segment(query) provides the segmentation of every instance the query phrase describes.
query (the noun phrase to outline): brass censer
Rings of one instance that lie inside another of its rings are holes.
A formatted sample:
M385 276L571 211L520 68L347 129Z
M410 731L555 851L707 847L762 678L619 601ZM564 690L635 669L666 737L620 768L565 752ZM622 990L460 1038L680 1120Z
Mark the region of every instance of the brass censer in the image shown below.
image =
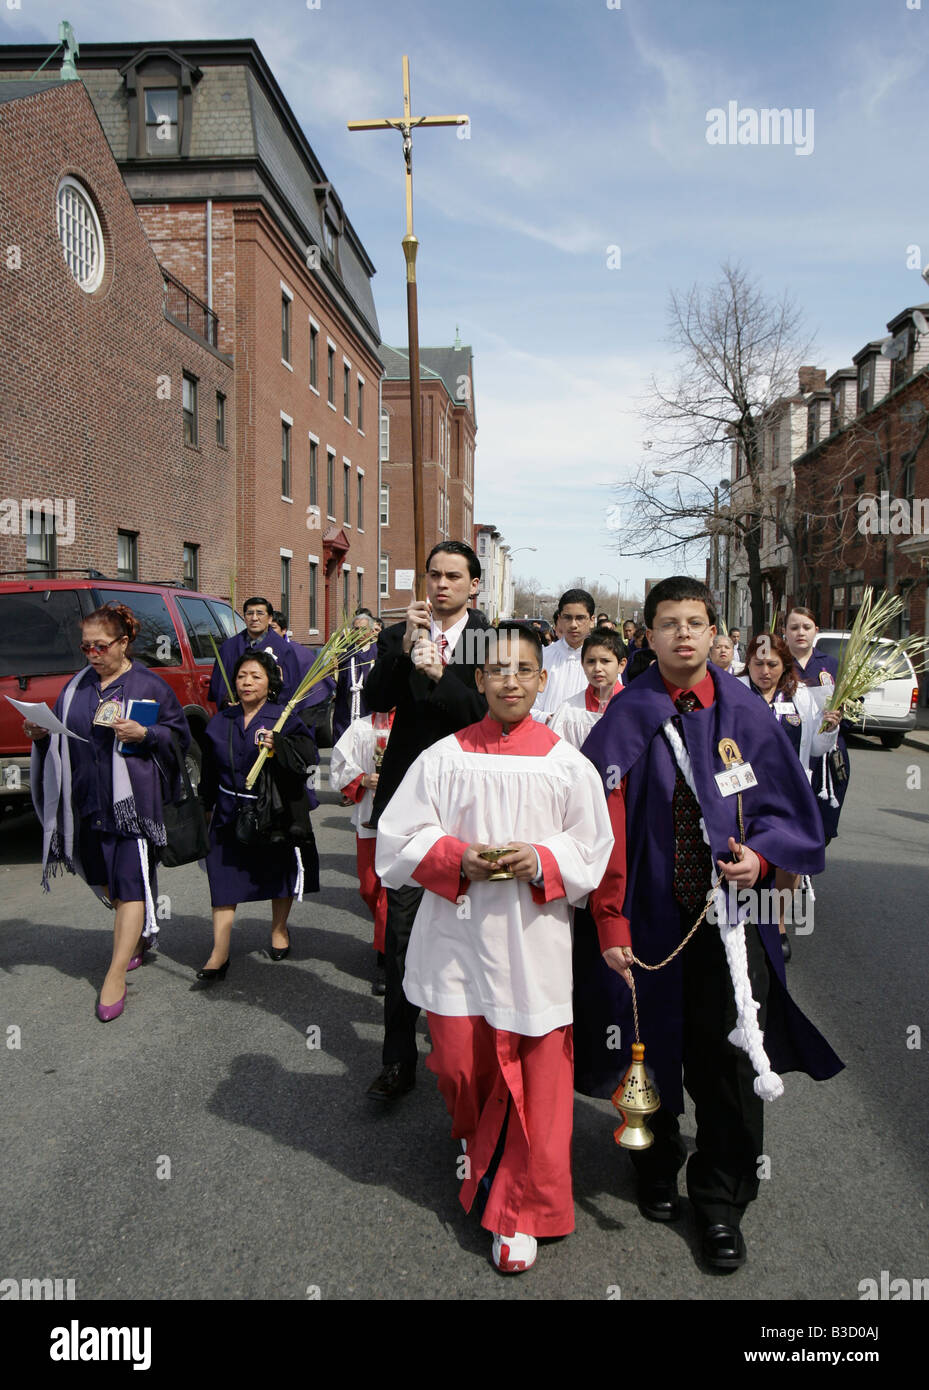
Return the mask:
M621 1083L611 1097L612 1103L623 1116L623 1122L614 1132L614 1141L622 1147L633 1150L643 1150L653 1145L654 1137L647 1123L647 1118L661 1107L657 1089L647 1074L644 1061L645 1045L637 1041L631 1047L632 1061Z

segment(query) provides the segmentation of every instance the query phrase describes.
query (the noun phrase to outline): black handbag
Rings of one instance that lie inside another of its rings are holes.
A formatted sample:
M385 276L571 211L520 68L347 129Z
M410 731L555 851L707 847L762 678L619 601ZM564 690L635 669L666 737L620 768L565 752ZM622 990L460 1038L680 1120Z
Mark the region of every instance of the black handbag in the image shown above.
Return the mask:
M163 818L167 841L160 854L160 864L165 867L176 867L194 862L206 856L210 848L208 831L202 806L191 784L185 761L177 735L172 732L172 739L182 787L181 798L175 802L166 801L163 806Z
M249 804L243 806L240 802L239 794L235 784L235 768L233 744L233 726L230 720L229 733L229 776L236 802L236 815L234 825L234 833L237 844L247 848L253 847L262 842L263 838L259 824L257 804L257 795L251 796Z

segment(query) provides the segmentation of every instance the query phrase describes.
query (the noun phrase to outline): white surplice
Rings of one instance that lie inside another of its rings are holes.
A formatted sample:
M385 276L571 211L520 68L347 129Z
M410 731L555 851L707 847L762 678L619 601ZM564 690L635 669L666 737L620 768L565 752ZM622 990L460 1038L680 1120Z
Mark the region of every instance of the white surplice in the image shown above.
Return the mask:
M330 787L339 793L359 777L376 772L375 757L377 732L374 727L374 715L354 719L332 749L329 773ZM371 817L375 790L367 788L361 800L353 805L351 821L359 838L374 838L376 830L366 828L365 824Z
M415 760L378 822L376 868L382 882L393 889L419 882L426 888L415 920L406 959L404 993L410 1002L435 1013L455 1017L481 1015L495 1028L530 1036L541 1036L572 1021L571 906L582 905L605 871L613 841L603 788L588 759L529 716L505 734L501 723L489 717L436 743ZM513 841L532 843L539 854L544 879L539 887L518 880L469 882L460 878L461 852L475 842L499 848Z
M584 690L567 700L558 708L549 721L549 726L553 732L579 750L604 711L591 707L596 699L590 695L590 687L586 685ZM617 681L610 699L622 693L625 688Z
M532 710L534 717L542 717L542 722L547 722L552 714L568 699L585 689L588 683L581 660L581 647L571 648L565 639L562 638L543 650L543 667L549 675L545 689L539 693Z

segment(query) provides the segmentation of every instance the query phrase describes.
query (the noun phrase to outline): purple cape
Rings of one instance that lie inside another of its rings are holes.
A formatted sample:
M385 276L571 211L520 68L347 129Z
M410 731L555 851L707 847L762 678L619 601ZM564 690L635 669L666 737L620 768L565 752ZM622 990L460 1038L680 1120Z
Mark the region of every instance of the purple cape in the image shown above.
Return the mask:
M744 841L766 858L772 870L756 887L774 888L774 865L798 874L815 874L824 868L824 841L819 811L804 771L785 732L749 689L710 666L715 692L715 704L680 716L713 860L729 860L728 836L740 839L736 796L722 797L714 778L725 767L717 746L722 738L734 739L744 760L750 762L758 783L743 793ZM677 713L655 663L611 703L581 749L602 775L607 794L626 777L627 881L623 912L630 922L635 955L650 963L662 960L680 943L679 913L673 894L674 833L671 806L677 765L660 725ZM628 1048L633 1039L631 993L588 944L578 962L574 1031L589 1034L599 1060L586 1080L602 1095L617 1084L629 1061ZM767 954L771 980L764 1040L774 1071L802 1070L815 1079L831 1078L844 1065L787 993L783 959L776 920L757 926ZM681 1081L682 971L679 958L658 972L635 971L642 1037L665 1104L679 1113L684 1109ZM607 1026L620 1023L622 1050L606 1051ZM698 930L719 930L705 921Z
M282 673L283 685L280 698L285 705L299 684L302 674L297 656L288 641L269 627L262 637L254 644L257 650L270 650ZM237 661L252 644L245 629L226 640L219 648L219 657L229 682L234 691L234 669ZM229 702L229 695L218 662L214 661L209 690L209 699L219 707Z

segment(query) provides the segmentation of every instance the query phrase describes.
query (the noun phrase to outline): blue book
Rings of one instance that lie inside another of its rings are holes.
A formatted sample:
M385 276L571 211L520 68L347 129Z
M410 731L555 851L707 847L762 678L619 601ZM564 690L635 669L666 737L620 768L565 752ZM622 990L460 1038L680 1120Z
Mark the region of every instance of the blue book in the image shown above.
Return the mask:
M151 727L157 722L160 705L158 701L131 699L128 704L125 717L147 727ZM125 756L137 755L142 745L120 740L117 744L117 752Z

